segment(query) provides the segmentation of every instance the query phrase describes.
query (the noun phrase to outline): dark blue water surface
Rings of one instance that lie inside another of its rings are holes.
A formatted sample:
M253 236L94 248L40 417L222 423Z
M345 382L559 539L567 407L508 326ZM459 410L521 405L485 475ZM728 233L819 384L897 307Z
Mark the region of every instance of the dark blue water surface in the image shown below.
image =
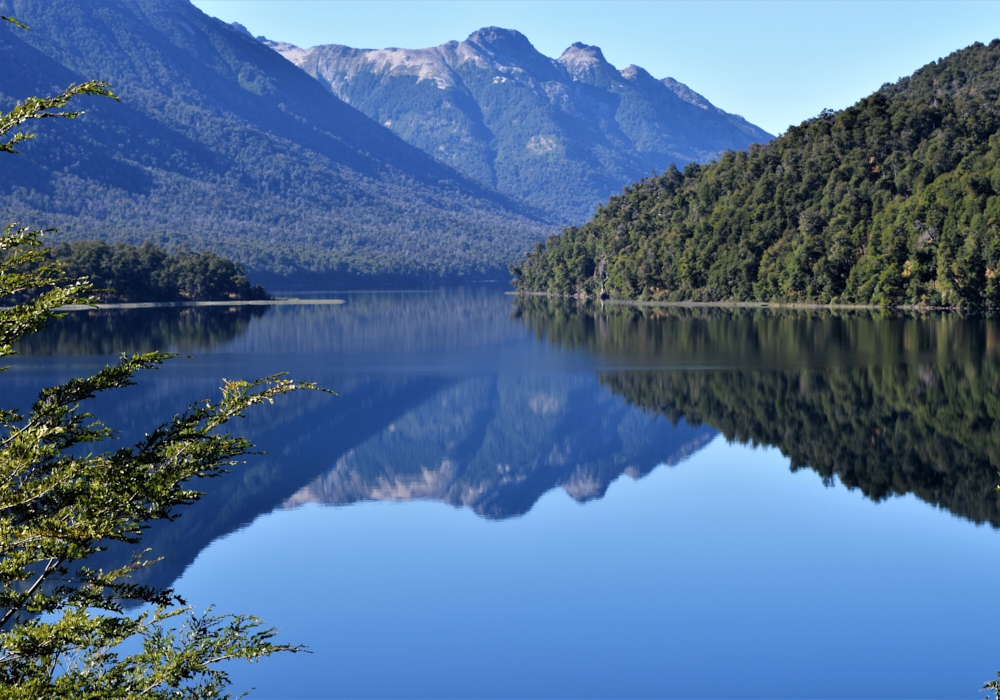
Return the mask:
M312 652L231 667L235 688L262 698L971 698L1000 667L1000 535L996 488L1000 458L1000 325L991 320L859 312L604 307L534 299L518 303L500 290L471 288L428 293L345 294L343 305L76 312L24 344L2 381L4 405L26 406L41 387L101 368L121 352L170 348L185 355L126 391L94 401L93 412L132 440L196 399L214 396L222 378L251 378L282 371L336 390L340 395L298 394L256 411L235 427L267 451L226 477L200 484L207 496L175 522L151 529L144 543L164 558L141 582L174 587L197 608L256 614L281 630L279 640L307 645Z

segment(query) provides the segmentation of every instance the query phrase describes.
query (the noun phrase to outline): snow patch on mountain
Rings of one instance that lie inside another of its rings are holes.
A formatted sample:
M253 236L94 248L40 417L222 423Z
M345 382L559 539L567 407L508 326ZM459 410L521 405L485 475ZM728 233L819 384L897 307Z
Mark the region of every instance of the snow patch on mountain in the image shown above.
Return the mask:
M433 80L441 90L457 85L456 77L444 59L442 47L434 48L413 50L394 48L378 50L369 50L363 53L365 60L374 65L375 72L397 75L417 75L418 81Z
M687 102L695 105L703 109L713 109L714 107L710 101L684 84L670 77L662 79L662 83L677 95L678 97Z
M288 60L300 67L312 50L313 49L303 49L290 43L268 40L261 41Z

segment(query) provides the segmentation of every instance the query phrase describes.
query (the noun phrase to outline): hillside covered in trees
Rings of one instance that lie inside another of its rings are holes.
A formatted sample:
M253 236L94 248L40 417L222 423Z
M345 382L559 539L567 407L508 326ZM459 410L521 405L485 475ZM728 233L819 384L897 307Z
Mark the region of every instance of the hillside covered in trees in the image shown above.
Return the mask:
M765 145L727 154L707 166L691 165L642 180L608 202L589 223L548 239L512 269L518 291L623 299L788 302L986 307L1000 307L1000 134L1000 39L986 46L978 43L944 58L838 112L825 111Z
M0 0L0 14L14 16L32 29L0 26L0 109L6 110L29 96L58 94L70 84L96 79L112 83L122 102L82 97L73 107L87 111L71 128L55 119L37 123L38 139L18 145L23 154L0 162L0 220L59 229L64 239L97 239L138 244L148 240L169 249L186 243L192 251L223 250L253 272L307 278L310 272L325 283L376 275L406 278L494 278L555 228L544 215L466 177L419 150L336 97L317 82L264 45L182 0Z
M172 254L148 242L140 246L118 243L108 244L98 241L76 241L59 245L51 249L50 257L62 264L68 275L75 278L86 277L98 291L96 295L100 300L110 302L154 302L252 300L267 299L268 295L262 286L251 284L242 265L208 251L197 253L186 250L176 251Z

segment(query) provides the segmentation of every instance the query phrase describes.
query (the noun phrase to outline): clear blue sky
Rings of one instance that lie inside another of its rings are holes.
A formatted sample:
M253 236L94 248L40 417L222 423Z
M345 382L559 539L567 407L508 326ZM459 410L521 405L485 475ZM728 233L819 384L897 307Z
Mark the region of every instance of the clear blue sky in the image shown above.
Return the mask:
M314 0L192 0L199 9L228 22L240 21L254 34L303 46L334 43L363 48L421 48L463 38L479 27L492 25L521 30L542 53L555 58L574 41L600 46L608 60L619 68L638 64L659 78L670 76L685 83L723 109L737 113L775 134L827 108L841 109L881 86L975 41L988 42L1000 36L1000 2L920 1L865 2L848 0L759 2L632 0Z

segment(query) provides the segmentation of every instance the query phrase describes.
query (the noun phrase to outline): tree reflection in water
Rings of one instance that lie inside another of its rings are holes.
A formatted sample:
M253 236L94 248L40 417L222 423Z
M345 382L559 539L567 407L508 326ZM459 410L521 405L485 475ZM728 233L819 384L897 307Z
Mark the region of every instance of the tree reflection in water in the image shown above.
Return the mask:
M243 334L252 320L267 314L267 306L235 306L146 308L142 309L99 309L71 312L42 332L28 337L18 343L15 350L25 356L72 355L110 355L140 353L158 350L184 353L211 350Z
M77 361L53 355L103 355L165 347L196 355L143 381L114 403L94 412L132 441L136 429L194 399L214 394L220 373L251 376L284 369L338 390L340 397L303 396L283 403L281 411L247 417L246 434L269 451L226 478L198 484L207 496L170 527L152 528L143 541L165 559L135 581L168 586L208 544L271 511L311 502L338 505L370 500L437 500L495 520L526 514L544 494L559 487L579 502L601 497L622 474L638 479L662 464L678 464L720 432L729 440L778 446L796 469L809 467L831 484L836 479L876 500L907 492L975 522L1000 526L994 487L1000 462L1000 329L995 321L955 316L853 312L604 307L543 299L511 301L499 294L458 290L440 294L359 295L340 307L172 309L74 313L21 349L27 364L5 378L5 386L27 402L59 373L75 372Z
M1000 453L1000 325L993 319L871 311L838 311L604 306L535 298L522 300L515 314L540 338L557 345L580 349L615 362L685 364L700 368L694 371L652 368L599 372L600 382L633 405L676 421L713 426L730 441L777 446L791 461L791 469L812 468L830 484L834 478L876 500L907 493L975 522L1000 527L996 492Z

